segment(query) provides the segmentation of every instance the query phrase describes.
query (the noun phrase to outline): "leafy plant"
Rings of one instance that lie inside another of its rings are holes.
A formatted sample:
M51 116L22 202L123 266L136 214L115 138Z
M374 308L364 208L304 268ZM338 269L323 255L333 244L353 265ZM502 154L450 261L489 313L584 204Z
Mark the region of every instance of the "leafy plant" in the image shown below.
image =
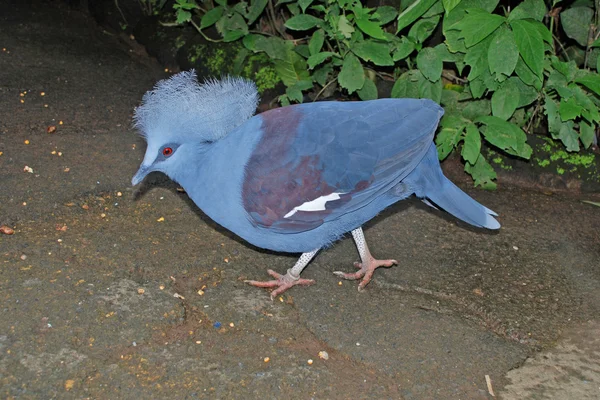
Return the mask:
M465 163L465 171L472 175L476 185L491 189L495 187L495 171L481 152L483 142L514 157L529 159L533 151L527 143L527 135L542 124L547 125L551 136L562 141L568 151L579 151L581 147L588 148L595 142L599 122L600 86L600 41L598 5L588 0L577 0L568 7L554 0L549 10L543 0L524 0L511 10L498 5L500 0L408 0L398 9L388 6L369 8L357 0L280 0L274 5L271 0L254 0L229 4L224 0L215 0L214 6L204 9L191 0L178 0L174 6L178 23L190 23L210 41L242 41L245 48L236 62L241 62L249 52L262 52L268 55L286 88L286 93L280 97L281 103L302 102L307 91L313 100L337 91L366 100L378 98L376 80L394 80L391 97L429 98L441 103L446 110L436 142L440 159L444 159L454 150L459 151ZM205 30L215 27L221 38L209 37ZM443 40L431 37L437 29L443 36Z

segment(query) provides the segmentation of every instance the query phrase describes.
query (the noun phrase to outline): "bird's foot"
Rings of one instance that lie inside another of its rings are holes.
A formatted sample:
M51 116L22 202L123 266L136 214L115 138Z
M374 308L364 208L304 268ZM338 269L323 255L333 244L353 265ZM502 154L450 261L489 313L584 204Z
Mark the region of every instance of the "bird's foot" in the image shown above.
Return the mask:
M311 279L305 279L293 276L288 269L287 274L282 275L270 269L266 272L276 279L268 281L261 281L247 280L244 282L253 286L265 288L276 288L271 293L271 301L277 296L281 294L290 288L297 285L308 286L313 284L316 282Z
M355 262L354 266L360 270L354 273L345 273L341 271L335 271L334 274L339 277L349 280L357 280L362 279L358 286L358 290L362 291L371 280L376 269L380 267L390 267L398 263L397 261L392 259L388 260L379 260L369 256L369 262L365 263Z

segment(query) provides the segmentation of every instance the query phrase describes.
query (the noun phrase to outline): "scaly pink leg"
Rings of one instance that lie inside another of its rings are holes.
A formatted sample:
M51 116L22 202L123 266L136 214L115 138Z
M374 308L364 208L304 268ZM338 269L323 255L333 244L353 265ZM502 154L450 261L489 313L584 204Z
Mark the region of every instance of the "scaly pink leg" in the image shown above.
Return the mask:
M342 278L350 280L355 280L362 279L358 286L358 290L362 291L371 280L376 269L380 267L390 267L395 264L397 264L397 261L392 259L386 260L379 260L374 258L371 254L366 243L362 229L360 227L352 231L352 234L361 257L362 262L355 262L354 266L360 270L354 273L345 273L341 271L335 271L334 274Z
M262 281L246 280L245 282L253 286L264 288L277 288L271 292L271 300L293 286L299 285L304 286L314 285L315 281L311 279L304 279L299 277L301 272L311 260L318 251L318 249L308 253L303 253L293 268L289 269L285 275L282 275L270 269L266 272L276 280L266 281Z

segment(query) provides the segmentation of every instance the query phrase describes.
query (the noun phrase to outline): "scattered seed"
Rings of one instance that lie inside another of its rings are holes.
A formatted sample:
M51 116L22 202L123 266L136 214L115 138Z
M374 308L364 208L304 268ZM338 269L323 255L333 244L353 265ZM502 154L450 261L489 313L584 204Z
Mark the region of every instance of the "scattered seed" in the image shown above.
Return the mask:
M338 286L342 286L343 285L342 281L339 281L338 284Z
M8 235L10 235L14 234L14 230L11 228L5 225L1 225L3 226L0 226L0 233Z
M165 286L164 285L160 285L159 288L160 290L164 290Z
M66 169L65 167L63 171L65 172L69 172L70 170L69 166L68 168L67 166Z
M203 296L205 292L202 290L198 290L198 295Z
M266 363L268 363L270 361L270 357L264 357L263 361Z
M164 222L165 221L164 217L161 217L157 219L157 222Z
M72 389L74 387L75 381L70 379L68 380L66 380L64 386L67 391Z
M20 256L20 259L24 261L25 260L27 259L27 256L23 254L23 255Z
M104 213L102 213L100 214L101 218L105 218L106 216L106 214Z
M45 92L41 92L40 95L41 96L45 96Z
M312 359L308 359L307 361L308 365L312 365L313 364L313 360Z
M227 258L225 258L224 261L225 263L229 263L229 259Z
M318 354L319 358L326 360L330 359L329 358L329 356L327 352L325 351L320 351Z
M199 340L194 343L198 344L201 344L202 342Z
M52 134L53 132L54 134L56 130L56 126L48 126L47 129L47 133Z
M121 192L117 192L116 196L117 194L117 197L121 197L122 195L122 193Z
M185 300L185 297L177 293L176 292L173 296L180 299Z
M25 172L32 173L34 172L32 168L26 165L23 170Z
M232 322L228 325L232 328L235 326L233 322Z
M25 140L24 143L25 145L29 145L30 143L30 141L29 140Z
M138 288L137 291L139 295L140 293L140 295L145 293L145 289L143 288Z
M479 288L477 288L473 290L473 293L478 296L484 296L484 295L483 291Z
M63 121L61 119L59 122L59 125L63 125Z
M86 204L83 204L81 207L83 208L81 209L88 210L89 208L90 207Z

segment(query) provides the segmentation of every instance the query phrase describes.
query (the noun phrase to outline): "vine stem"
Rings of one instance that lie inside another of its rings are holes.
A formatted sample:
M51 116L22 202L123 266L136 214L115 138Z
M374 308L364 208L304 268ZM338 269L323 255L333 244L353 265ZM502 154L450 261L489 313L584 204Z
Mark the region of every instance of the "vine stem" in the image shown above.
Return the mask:
M323 87L317 94L313 100L314 103L318 98L326 89L329 86L337 80L338 79L332 79L324 86Z

